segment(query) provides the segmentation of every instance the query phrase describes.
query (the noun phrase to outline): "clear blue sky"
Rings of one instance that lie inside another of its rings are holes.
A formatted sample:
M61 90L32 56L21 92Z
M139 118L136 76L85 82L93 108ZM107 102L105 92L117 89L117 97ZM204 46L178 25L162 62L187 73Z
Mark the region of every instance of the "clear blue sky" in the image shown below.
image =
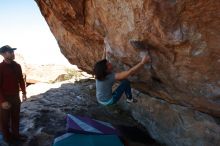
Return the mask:
M0 47L4 45L10 45L19 49L15 51L24 56L26 61L30 63L51 64L51 63L58 64L68 64L68 62L65 58L61 53L58 46L56 41L49 28L45 20L41 14L39 8L34 0L0 0Z

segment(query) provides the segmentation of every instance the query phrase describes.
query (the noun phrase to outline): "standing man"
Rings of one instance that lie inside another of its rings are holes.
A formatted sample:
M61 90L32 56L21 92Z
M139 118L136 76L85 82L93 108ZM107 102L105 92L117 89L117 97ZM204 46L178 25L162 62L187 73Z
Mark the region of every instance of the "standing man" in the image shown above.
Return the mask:
M0 64L0 122L3 135L4 141L8 143L15 141L24 140L24 136L19 135L19 121L20 107L21 103L19 95L19 90L20 88L24 96L22 97L25 101L27 99L26 94L26 89L24 80L22 74L22 70L20 65L14 61L15 58L14 51L17 48L11 48L11 47L7 45L0 48L0 53L4 58L4 59Z

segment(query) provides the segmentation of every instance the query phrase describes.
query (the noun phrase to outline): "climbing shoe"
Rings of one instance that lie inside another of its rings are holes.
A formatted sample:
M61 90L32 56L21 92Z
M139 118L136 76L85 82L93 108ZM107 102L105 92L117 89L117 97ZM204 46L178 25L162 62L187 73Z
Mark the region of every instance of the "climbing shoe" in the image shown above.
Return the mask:
M131 99L130 99L125 100L129 103L136 103L137 101L138 100L133 98Z

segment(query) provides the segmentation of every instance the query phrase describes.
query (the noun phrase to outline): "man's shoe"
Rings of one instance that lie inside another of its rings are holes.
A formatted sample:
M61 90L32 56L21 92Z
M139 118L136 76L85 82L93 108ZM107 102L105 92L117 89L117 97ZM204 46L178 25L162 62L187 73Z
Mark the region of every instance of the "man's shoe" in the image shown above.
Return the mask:
M138 100L133 98L131 99L130 99L125 100L129 103L136 103L137 101Z

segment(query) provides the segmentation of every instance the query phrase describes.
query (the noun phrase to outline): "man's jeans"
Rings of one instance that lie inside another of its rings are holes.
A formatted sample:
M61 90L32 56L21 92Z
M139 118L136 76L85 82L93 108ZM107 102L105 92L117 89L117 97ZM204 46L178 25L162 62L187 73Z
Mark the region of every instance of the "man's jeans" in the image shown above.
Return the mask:
M10 140L12 136L18 136L19 134L19 122L20 106L21 102L20 101L19 95L16 96L6 97L6 101L7 101L11 104L11 108L7 110L0 108L0 124L3 135L3 137L5 141L9 141Z
M120 84L117 88L112 94L113 103L112 104L116 103L122 96L123 92L124 94L124 91L127 98L128 99L132 99L132 95L131 91L130 82L127 80L122 80Z

